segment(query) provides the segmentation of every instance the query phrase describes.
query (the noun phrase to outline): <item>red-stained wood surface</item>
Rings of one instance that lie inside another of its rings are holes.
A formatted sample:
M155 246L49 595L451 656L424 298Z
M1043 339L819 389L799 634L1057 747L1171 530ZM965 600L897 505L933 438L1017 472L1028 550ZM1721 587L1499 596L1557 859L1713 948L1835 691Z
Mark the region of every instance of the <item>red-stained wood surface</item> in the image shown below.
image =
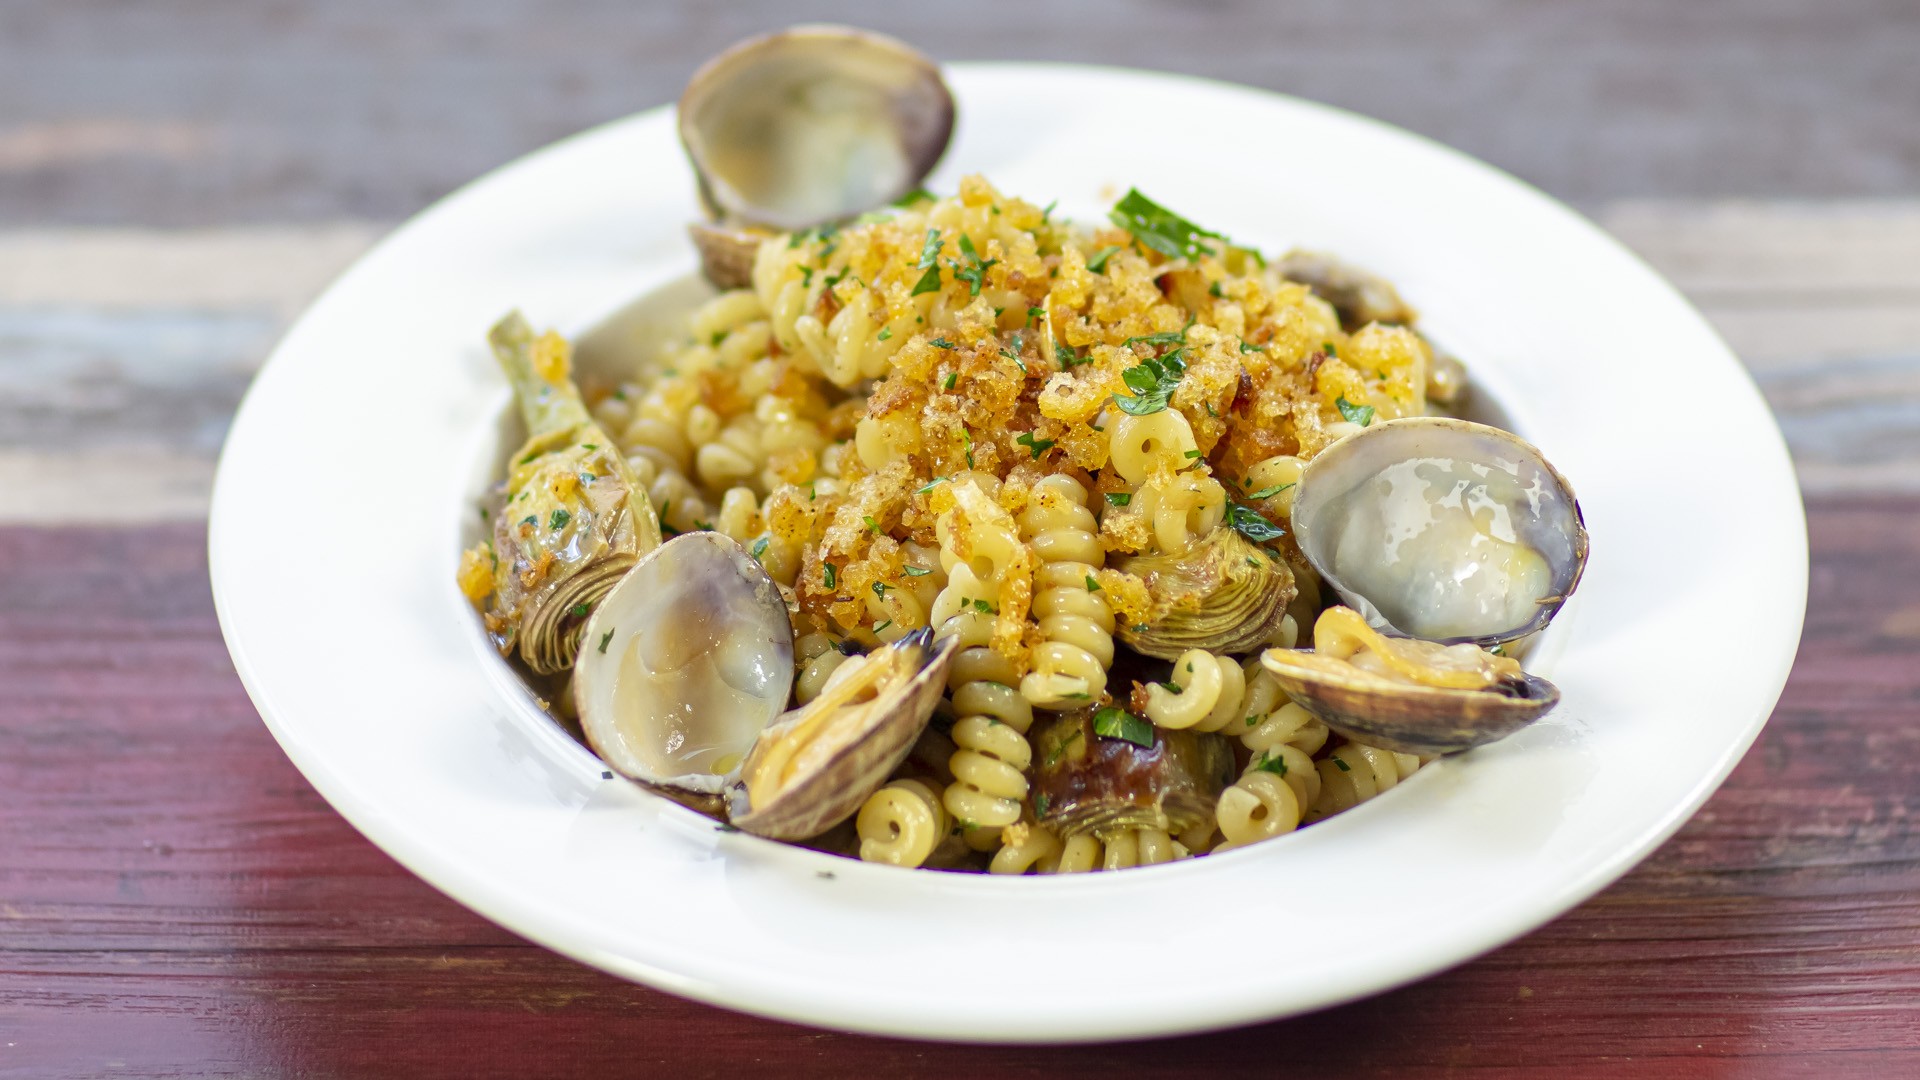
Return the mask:
M537 948L481 920L406 873L343 822L283 758L235 679L211 609L200 526L0 530L0 1075L780 1075L963 1076L1246 1071L1295 1075L1730 1077L1805 1075L1920 1076L1920 784L1920 499L1823 499L1812 506L1813 595L1798 664L1771 725L1728 783L1677 837L1615 887L1537 933L1450 973L1368 1001L1269 1026L1147 1043L1065 1048L950 1047L815 1031L736 1015L621 982ZM1125 985L1124 951L1103 952L1095 939L1086 951L1032 956L1010 977L1048 979L1095 1009L1105 994L1155 992ZM1240 950L1252 964L1286 965L1291 927L1200 917L1180 947ZM915 967L903 942L901 979L939 978Z

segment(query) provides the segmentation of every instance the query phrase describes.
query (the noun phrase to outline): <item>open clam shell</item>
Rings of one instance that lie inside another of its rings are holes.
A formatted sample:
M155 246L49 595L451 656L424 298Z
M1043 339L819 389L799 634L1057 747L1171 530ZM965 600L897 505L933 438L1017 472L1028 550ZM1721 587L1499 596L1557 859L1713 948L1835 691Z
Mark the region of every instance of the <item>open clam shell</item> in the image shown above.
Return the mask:
M1300 550L1325 581L1375 628L1390 634L1439 642L1490 645L1513 640L1542 629L1577 587L1587 558L1588 538L1571 486L1532 444L1500 429L1450 418L1412 417L1378 423L1327 448L1305 466L1295 494L1291 522Z
M925 628L839 666L816 699L782 717L755 741L730 800L730 822L741 830L774 839L803 840L818 836L853 815L906 758L930 720L946 686L948 672L959 649L958 639L933 640L931 630Z
M1275 649L1262 654L1262 665L1273 674L1288 696L1332 729L1360 743L1405 753L1429 755L1457 752L1502 739L1551 711L1560 701L1559 689L1546 680L1524 672L1484 689L1443 688L1387 681L1350 666L1344 672L1331 665L1314 665L1306 661L1311 652Z
M743 41L708 62L693 75L679 103L679 130L710 212L720 221L793 231L848 217L892 202L918 186L945 152L954 122L954 102L935 62L891 37L839 26L806 25Z
M787 706L794 675L792 631L786 607L774 582L741 545L720 533L698 532L678 536L638 561L605 596L588 622L573 680L576 708L588 743L607 764L631 779L678 791L716 796L733 781L754 742Z

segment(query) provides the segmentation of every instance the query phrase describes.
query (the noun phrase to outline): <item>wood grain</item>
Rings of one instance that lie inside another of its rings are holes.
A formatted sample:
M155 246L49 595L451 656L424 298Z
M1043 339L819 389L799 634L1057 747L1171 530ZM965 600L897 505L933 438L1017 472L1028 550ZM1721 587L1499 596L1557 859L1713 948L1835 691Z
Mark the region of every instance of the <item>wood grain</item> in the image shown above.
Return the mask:
M1911 779L1920 733L1920 498L1852 498L1812 502L1813 594L1801 657L1770 727L1727 784L1680 834L1624 880L1549 927L1460 969L1398 992L1317 1015L1245 1030L1132 1045L1067 1048L955 1048L813 1031L702 1007L611 979L514 938L436 894L358 836L298 776L263 729L232 673L211 611L200 526L0 529L0 769L0 1075L487 1075L568 1074L944 1076L1286 1071L1297 1075L1686 1077L1920 1074L1920 795ZM1243 925L1199 933L1190 947L1243 949L1263 963L1285 964L1287 928ZM1153 992L1128 985L1118 977L1064 982L1096 1008L1101 994ZM902 978L927 977L904 956Z
M469 178L567 133L675 98L694 65L733 40L802 19L853 22L900 35L939 57L1081 61L1191 73L1275 89L1358 110L1443 140L1587 206L1628 196L1909 197L1919 186L1920 8L1904 0L1577 0L1460 0L1440 5L1381 0L1210 0L1206 3L982 0L961 4L870 4L847 0L635 4L624 0L471 0L405 5L385 0L178 0L161 6L101 0L11 0L0 7L0 222L170 225L405 217Z

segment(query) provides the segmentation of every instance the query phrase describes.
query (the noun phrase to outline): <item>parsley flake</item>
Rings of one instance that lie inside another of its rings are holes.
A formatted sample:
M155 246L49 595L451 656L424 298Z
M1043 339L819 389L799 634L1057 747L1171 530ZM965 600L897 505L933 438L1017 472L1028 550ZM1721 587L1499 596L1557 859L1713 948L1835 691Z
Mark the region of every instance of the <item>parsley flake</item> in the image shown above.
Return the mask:
M750 553L754 558L758 559L764 555L769 548L770 544L770 537L766 536L762 536L755 541L750 549Z
M1102 587L1097 581L1092 574L1088 574L1085 578L1086 588L1088 592L1094 592L1101 591Z
M1152 748L1155 741L1153 726L1148 722L1124 710L1110 706L1101 709L1094 715L1093 728L1096 735L1123 740L1145 748Z
M830 590L836 588L837 574L837 569L834 564L828 563L823 563L823 584L825 588Z
M569 614L576 618L584 618L589 614L590 608L588 603L583 602L575 605L569 609Z
M1285 776L1288 770L1284 758L1277 756L1264 756L1253 764L1253 768L1257 770L1271 773L1281 776Z
M938 485L947 481L949 477L936 476L927 484L916 490L916 494L925 494L930 492Z
M907 565L903 567L903 572L908 576L914 577L925 576L932 572L930 568Z
M1132 497L1132 493L1126 492L1109 492L1104 496L1110 505L1117 507L1125 507L1129 505Z
M1202 254L1216 255L1216 249L1201 242L1202 237L1225 240L1222 234L1204 229L1154 202L1136 188L1130 190L1112 209L1109 216L1112 221L1132 234L1141 244L1171 258L1195 257Z
M1265 500L1297 485L1293 483L1286 483L1268 487L1252 493L1248 497L1254 500Z
M888 340L892 337L892 331L891 327L884 327L877 336L877 340L883 341Z
M1342 772L1350 772L1351 768L1344 760L1337 756L1335 756L1330 759Z
M1272 540L1284 535L1284 531L1251 508L1236 504L1231 504L1228 510L1228 523L1245 537L1257 543Z
M1041 439L1035 439L1032 432L1026 432L1015 439L1016 444L1028 447L1034 460L1038 460L1044 452L1055 445L1055 440Z
M1342 396L1336 400L1336 406L1343 417L1349 422L1354 423L1362 427L1369 426L1374 417L1376 410L1372 405L1355 405Z
M942 387L947 390L953 390L957 381L957 372L947 374Z
M1110 257L1124 249L1119 245L1102 247L1088 260L1087 267L1092 273L1103 273Z
M877 533L881 531L881 528L877 521L870 515L863 515L863 522L869 530Z
M970 285L970 296L978 296L982 287L986 271L1000 261L995 259L981 260L969 237L963 233L959 236L958 245L967 264L964 268L958 263L954 263L956 280L965 281Z
M556 531L565 526L571 519L572 515L564 509L554 509L551 514L549 520L549 528Z
M1144 416L1166 410L1169 400L1185 370L1185 362L1179 357L1180 349L1163 357L1146 360L1122 373L1122 380L1134 395L1129 397L1114 395L1115 404L1124 412L1137 416Z
M942 337L937 337L930 340L929 344L938 348L950 350L955 349L955 344L951 341Z

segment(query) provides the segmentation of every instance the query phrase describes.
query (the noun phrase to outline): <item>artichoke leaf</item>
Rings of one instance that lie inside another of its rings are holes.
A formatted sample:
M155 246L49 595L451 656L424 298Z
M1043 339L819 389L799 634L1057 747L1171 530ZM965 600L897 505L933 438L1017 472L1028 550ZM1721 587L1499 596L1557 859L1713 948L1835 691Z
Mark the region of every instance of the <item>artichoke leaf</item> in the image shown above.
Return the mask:
M580 635L593 606L640 557L660 545L659 521L642 486L611 437L592 420L570 375L570 347L555 333L536 336L524 318L514 311L493 327L488 340L512 386L529 435L510 462L502 509L493 516L494 592L485 618L489 634L504 656L516 652L535 674L553 674L570 668L578 651Z

